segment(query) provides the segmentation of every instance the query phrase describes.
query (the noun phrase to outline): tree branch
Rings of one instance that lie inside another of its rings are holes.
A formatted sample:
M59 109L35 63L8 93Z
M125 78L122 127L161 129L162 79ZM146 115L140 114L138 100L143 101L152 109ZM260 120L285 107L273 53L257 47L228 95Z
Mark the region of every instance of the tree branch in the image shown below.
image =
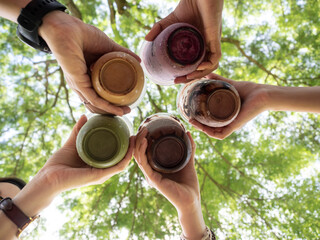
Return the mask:
M134 207L133 212L132 223L131 227L130 232L127 239L129 239L127 240L131 239L133 232L133 231L135 224L136 216L135 216L136 214L138 202L138 184L136 184L135 187L135 191L136 191Z
M271 231L274 236L278 239L280 240L280 239L277 235L272 229L272 227L270 223L258 213L257 209L253 206L246 200L245 202L256 214L256 215L260 217L266 225Z
M150 92L147 90L146 92L148 96L148 98L150 102L155 109L156 114L157 113L162 112L164 112L164 110L156 104L154 100L151 96Z
M286 83L287 83L287 80L280 77L274 74L269 70L267 69L260 63L252 57L247 54L241 46L241 44L239 40L228 38L221 38L221 42L224 42L232 44L240 51L242 55L248 59L249 61L253 63L259 68L265 72L269 75L271 75L275 80L278 84L279 86L280 84L279 80L281 80Z
M66 86L66 82L65 81L63 72L61 68L60 69L60 82L61 80L63 84L62 85L65 91L66 97L66 101L69 109L70 115L72 119L74 124L76 123L75 117L74 117L72 108L70 104L69 97L69 91Z
M135 165L134 169L132 171L129 176L129 183L128 183L126 188L122 195L121 196L117 204L118 206L119 204L118 210L117 208L116 216L114 221L114 225L113 223L112 228L116 226L117 224L118 216L120 211L121 205L123 200L126 195L127 191L129 190L130 186L133 181L132 180L133 176L137 169L137 165Z
M72 16L76 17L77 18L82 20L82 15L79 9L75 3L74 4L73 0L67 0L66 3L65 3Z
M264 189L268 190L254 179L248 176L242 171L234 165L227 159L223 156L221 152L216 148L212 142L211 138L210 137L206 135L207 138L209 143L211 146L217 153L225 163L236 170L237 172L238 170L239 174L245 178L246 178L252 181L260 187Z

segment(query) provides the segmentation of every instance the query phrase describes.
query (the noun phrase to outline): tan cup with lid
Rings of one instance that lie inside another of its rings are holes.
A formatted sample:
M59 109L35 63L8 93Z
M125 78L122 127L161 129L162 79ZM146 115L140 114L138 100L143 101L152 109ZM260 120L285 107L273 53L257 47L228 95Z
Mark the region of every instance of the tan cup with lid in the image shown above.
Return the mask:
M139 99L142 94L145 85L144 74L139 62L132 56L126 53L122 52L111 52L102 56L98 60L94 65L92 69L92 83L95 90L97 94L109 102L117 106L130 106L136 103Z

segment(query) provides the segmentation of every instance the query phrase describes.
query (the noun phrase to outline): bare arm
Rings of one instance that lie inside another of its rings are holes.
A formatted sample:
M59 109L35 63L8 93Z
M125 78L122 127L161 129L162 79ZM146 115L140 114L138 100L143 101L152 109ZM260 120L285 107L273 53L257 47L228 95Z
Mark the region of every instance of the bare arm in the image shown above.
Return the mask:
M286 87L261 84L245 81L234 81L212 73L207 76L209 78L225 81L233 85L237 90L240 96L242 104L239 114L235 120L225 127L215 128L209 127L202 124L193 119L189 121L194 127L212 137L219 139L224 139L235 131L243 127L248 122L264 111L290 111L303 112L320 113L320 86L310 87Z
M192 143L192 157L186 167L179 171L173 174L162 174L153 170L149 164L146 157L147 139L146 140L147 129L144 129L137 137L135 146L134 155L135 159L148 182L148 183L154 187L170 201L177 210L178 215L183 234L188 239L199 240L203 237L206 228L201 209L201 202L199 185L197 176L194 165L195 144L192 139L190 133L187 134Z
M1 0L0 3L0 16L9 20L17 23L17 19L20 13L21 9L25 7L31 0Z
M288 87L274 86L266 85L265 88L267 89L269 97L268 110L279 111L288 111L305 112L320 113L320 86L312 87Z
M75 126L69 138L62 148L50 157L44 166L34 177L13 199L13 201L27 216L32 217L39 214L42 210L48 206L57 195L64 191L79 187L102 183L116 174L124 170L128 165L132 157L134 145L134 138L130 138L130 145L127 153L123 160L111 168L99 169L90 167L82 161L78 155L76 148L76 137L80 129L86 121L86 117L81 117ZM0 239L11 240L16 239L17 227L1 210L0 212Z
M67 83L78 95L81 100L90 111L103 114L110 113L117 115L121 115L131 112L130 108L126 106L122 107L116 106L101 98L94 90L91 81L88 68L103 55L108 52L119 51L127 53L131 55L140 61L139 57L128 49L117 44L101 31L95 27L85 23L80 20L61 11L52 11L43 17L42 24L38 30L40 36L44 39L63 70ZM21 10L31 1L29 0L0 0L0 16L1 16L16 23Z

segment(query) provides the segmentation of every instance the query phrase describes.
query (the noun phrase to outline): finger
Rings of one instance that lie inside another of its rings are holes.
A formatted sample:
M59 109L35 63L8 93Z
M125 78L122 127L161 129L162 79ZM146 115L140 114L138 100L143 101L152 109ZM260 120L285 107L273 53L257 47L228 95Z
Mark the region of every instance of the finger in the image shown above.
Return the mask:
M131 112L131 108L127 106L122 106L124 107L121 107L123 111L124 115L130 113Z
M148 142L146 138L145 138L141 139L141 141L140 145L138 145L136 149L137 149L138 157L139 158L138 161L140 162L142 158L146 157L146 149L148 145Z
M108 112L98 108L94 106L88 102L83 102L83 103L88 110L93 113L102 114L107 114L112 112ZM130 107L126 106L122 107L120 107L123 111L124 114L127 114L131 112L131 111Z
M116 172L120 172L124 170L128 165L132 158L134 148L135 144L135 139L134 137L130 137L129 145L128 150L124 158L117 164L113 167L118 171Z
M162 26L161 26L160 22L156 22L158 23L155 23L149 32L145 37L145 40L148 41L153 41L158 35L162 30Z
M87 102L83 103L86 108L92 113L102 114L106 114L109 113L105 111L98 108L97 108L89 103L90 102Z
M192 156L190 160L191 160L193 164L194 160L194 158L196 147L195 143L192 137L190 132L188 130L187 135L191 143L192 151L191 157Z
M147 144L147 140L144 138L143 140L142 138L141 145L137 145L136 143L136 145L134 153L134 157L137 163L143 172L144 172L144 170L141 166L141 163L143 158L147 159L146 155L145 151L146 153Z
M198 130L203 132L209 136L220 140L224 139L227 136L225 136L227 133L224 128L213 128L202 124L194 119L191 119L189 122Z
M176 84L180 84L183 83L184 84L189 82L193 80L194 79L187 79L186 76L180 76L182 77L178 77L174 79L174 83Z
M211 79L219 80L227 82L231 84L232 85L233 85L237 82L236 81L229 79L214 73L209 73L206 77L206 78Z
M203 131L204 133L213 138L220 140L222 140L228 136L233 132L229 130L231 129L227 129L227 127L223 127L221 128L205 128Z
M90 112L95 113L102 114L106 114L109 113L105 111L92 105L93 104L89 104L91 103L85 99L81 93L81 92L75 89L74 91L77 93L80 99L84 105Z
M214 68L214 65L210 62L206 61L208 62L202 62L197 68L198 71L207 70L205 69L210 69Z
M73 128L71 133L68 139L65 144L65 146L75 145L76 139L79 132L82 127L87 121L87 117L84 115L82 115Z
M177 77L174 81L175 84L186 83L191 81L195 79L200 79L204 77L209 74L218 67L219 63L218 62L215 66L210 63L212 62L204 62L200 64L196 71L193 72L185 76Z
M194 119L190 119L189 122L192 126L198 130L203 131L205 126L196 120Z
M212 64L212 65L217 66L222 55L221 50L220 36L216 36L216 38L209 41L209 48L210 52L207 58Z
M144 138L142 142L140 150L139 149L140 158L137 162L139 167L143 173L146 178L147 179L148 179L150 185L154 185L157 187L161 181L162 176L161 175L161 174L153 170L149 164L145 153L147 145L147 140Z
M142 140L147 136L148 132L147 128L143 127L137 134L136 139L136 146L139 146L140 147Z
M124 111L121 107L115 106L98 96L94 90L89 88L83 88L78 90L83 94L83 96L91 105L104 111L110 113L120 116L124 115Z
M213 67L212 69L206 69L201 71L197 71L197 70L187 75L186 78L190 80L193 79L199 79L204 77L213 71Z
M169 15L158 22L154 24L154 25L146 36L145 39L145 40L149 41L153 41L163 30L174 23L178 22L178 20L176 16L175 17L174 12L173 12L169 14Z

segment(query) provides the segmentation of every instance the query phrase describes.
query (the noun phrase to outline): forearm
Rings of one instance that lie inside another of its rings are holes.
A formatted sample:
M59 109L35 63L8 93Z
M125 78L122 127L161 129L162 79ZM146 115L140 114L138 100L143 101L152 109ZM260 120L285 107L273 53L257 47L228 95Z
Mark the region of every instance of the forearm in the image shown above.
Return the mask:
M0 229L0 239L12 240L17 239L16 235L17 231L17 228L15 224L5 215L3 211L0 211L0 224L1 222Z
M40 172L13 198L13 202L27 217L33 217L37 215L45 208L50 204L53 199L59 192L54 190L48 183L45 179L44 175ZM18 231L17 226L5 215L3 211L0 211L0 239L4 239L9 240L17 239L16 235Z
M197 240L202 238L204 234L206 226L203 217L201 209L201 204L199 204L199 206L195 208L190 208L186 210L182 211L178 211L179 220L182 230L184 236L188 239Z
M14 22L17 22L17 19L20 13L21 9L25 7L31 0L1 0L0 3L0 16Z
M320 113L320 87L289 87L271 86L267 86L268 92L269 97L268 110L279 111L288 111L307 112Z

